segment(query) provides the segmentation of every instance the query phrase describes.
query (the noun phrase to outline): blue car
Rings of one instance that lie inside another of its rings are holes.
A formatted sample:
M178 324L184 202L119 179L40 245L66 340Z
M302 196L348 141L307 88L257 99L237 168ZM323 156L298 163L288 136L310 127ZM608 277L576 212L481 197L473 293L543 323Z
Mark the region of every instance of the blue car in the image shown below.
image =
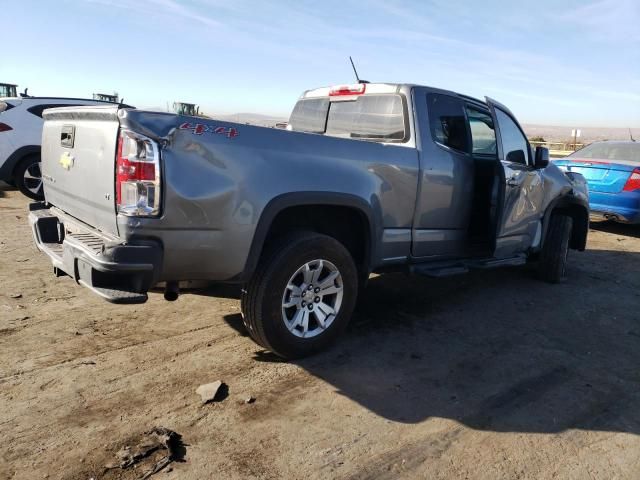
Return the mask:
M633 141L604 141L593 143L554 163L563 170L582 174L587 179L590 195L590 207L592 215L624 223L640 224L640 143Z

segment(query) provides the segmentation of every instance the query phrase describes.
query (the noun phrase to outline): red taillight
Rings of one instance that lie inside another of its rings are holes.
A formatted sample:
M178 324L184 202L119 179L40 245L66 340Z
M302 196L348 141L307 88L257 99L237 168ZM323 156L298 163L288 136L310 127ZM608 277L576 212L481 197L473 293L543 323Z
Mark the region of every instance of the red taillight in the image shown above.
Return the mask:
M635 168L632 172L623 188L623 191L631 191L640 190L640 168Z
M122 130L119 135L116 159L116 202L119 213L130 216L158 216L160 209L160 196L161 192L160 179L159 151L154 141L142 135L126 130Z
M3 132L13 130L10 126L4 123L0 122L0 132Z
M363 84L343 85L337 86L330 88L329 96L345 96L360 95L365 93L366 88L366 84L362 83Z

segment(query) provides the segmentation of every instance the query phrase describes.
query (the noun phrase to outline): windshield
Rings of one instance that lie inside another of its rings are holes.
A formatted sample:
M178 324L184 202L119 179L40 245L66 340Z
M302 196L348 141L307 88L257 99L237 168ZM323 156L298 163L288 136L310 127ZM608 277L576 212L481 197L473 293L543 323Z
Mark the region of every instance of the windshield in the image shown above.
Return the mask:
M640 143L630 143L601 142L595 143L575 152L567 157L590 159L613 160L620 160L636 162L640 163Z
M16 85L4 84L0 84L0 97L16 97L17 95L16 89L17 91Z

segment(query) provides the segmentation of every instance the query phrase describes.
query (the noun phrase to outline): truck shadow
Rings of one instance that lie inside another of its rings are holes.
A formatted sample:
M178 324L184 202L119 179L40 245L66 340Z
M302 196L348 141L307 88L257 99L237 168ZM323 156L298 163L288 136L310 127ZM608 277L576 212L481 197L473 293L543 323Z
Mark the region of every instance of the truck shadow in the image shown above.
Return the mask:
M640 319L637 313L639 280L634 272L640 271L640 254L603 251L591 251L573 256L569 283L552 285L539 282L528 269L496 270L437 280L394 274L372 278L344 338L330 351L296 363L313 375L332 385L336 391L380 416L395 422L416 423L431 417L454 419L474 429L508 432L557 432L571 428L639 433L640 428ZM255 361L277 361L277 357L267 353L256 355Z

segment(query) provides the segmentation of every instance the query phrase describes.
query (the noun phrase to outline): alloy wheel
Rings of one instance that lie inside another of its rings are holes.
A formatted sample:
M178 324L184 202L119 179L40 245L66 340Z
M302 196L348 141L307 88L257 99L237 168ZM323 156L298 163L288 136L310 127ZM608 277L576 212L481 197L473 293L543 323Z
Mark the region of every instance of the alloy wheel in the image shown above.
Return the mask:
M340 311L343 297L343 286L342 275L336 266L328 260L316 259L306 263L296 270L287 283L282 299L282 318L289 332L298 337L305 338L315 337L328 329Z

